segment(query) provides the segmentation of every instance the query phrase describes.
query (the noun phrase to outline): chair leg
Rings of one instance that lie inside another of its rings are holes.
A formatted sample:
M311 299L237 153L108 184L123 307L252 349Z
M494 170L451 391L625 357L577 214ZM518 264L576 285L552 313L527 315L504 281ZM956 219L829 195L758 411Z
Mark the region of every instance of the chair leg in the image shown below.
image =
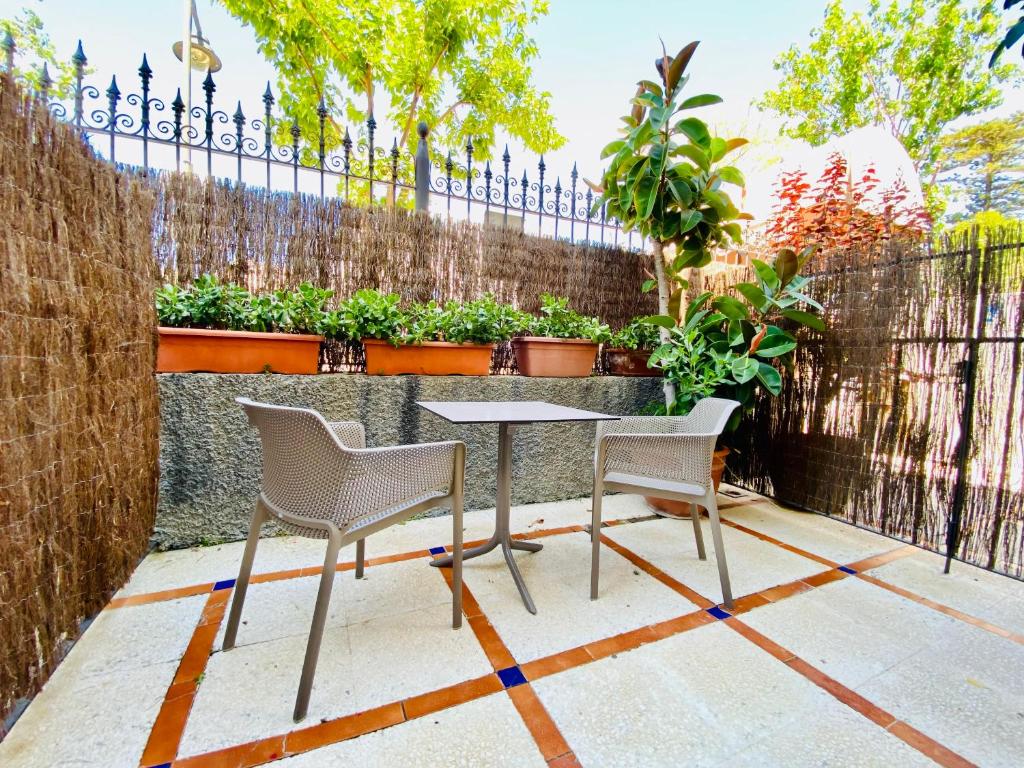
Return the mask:
M452 559L452 575L453 609L452 627L457 630L462 624L463 572L463 503L462 492L453 495L452 506L453 536Z
M595 479L594 488L592 496L592 511L591 532L592 554L590 596L591 600L598 599L599 577L600 541L602 521L603 485L600 479Z
M260 534L261 527L266 518L266 514L261 503L257 501L250 524L250 528L238 576L235 583L231 607L221 650L231 650L235 645L237 632L246 595Z
M696 504L691 504L691 517L693 525L697 551L700 560L706 560L706 553L703 539L699 508Z
M355 579L362 579L364 576L365 554L365 538L358 540L356 544L356 556Z
M322 637L327 615L340 547L340 534L333 530L329 539L304 659L293 717L295 722L299 722L306 716L318 659Z
M717 560L723 597L723 604L728 609L733 608L733 601L723 541L717 504L712 490L707 497L707 507L709 514L714 546Z

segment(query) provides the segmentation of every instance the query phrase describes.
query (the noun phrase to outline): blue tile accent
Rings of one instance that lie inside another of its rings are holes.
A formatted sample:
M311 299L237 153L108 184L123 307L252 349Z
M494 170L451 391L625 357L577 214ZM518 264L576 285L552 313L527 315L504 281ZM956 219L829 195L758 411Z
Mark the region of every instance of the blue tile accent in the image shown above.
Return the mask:
M714 606L706 610L708 613L718 620L722 620L731 617L731 614L730 614L718 606Z
M851 575L856 575L857 571L853 569L846 566L838 566L838 570Z
M164 764L159 764L150 766L147 768L171 768L172 764L170 763L162 763Z
M232 578L232 579L221 580L216 582L213 587L213 591L215 591L232 588L235 585L236 579Z
M429 549L429 553L433 555L441 555L446 554L446 548L443 546L439 546L437 547L433 547Z
M505 688L509 688L524 684L528 682L518 666L515 666L500 670L497 673Z

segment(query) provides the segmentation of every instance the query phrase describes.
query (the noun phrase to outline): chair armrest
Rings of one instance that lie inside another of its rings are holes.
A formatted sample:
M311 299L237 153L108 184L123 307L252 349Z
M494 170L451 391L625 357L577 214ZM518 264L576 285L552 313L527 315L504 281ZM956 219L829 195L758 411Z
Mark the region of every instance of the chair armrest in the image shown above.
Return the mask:
M606 473L615 472L669 481L694 483L706 488L711 487L711 467L718 434L619 433L602 435L598 442L595 469L598 477L603 477Z
M365 429L361 423L353 421L341 421L339 422L328 422L328 425L342 444L347 448L361 449L366 447L365 440Z

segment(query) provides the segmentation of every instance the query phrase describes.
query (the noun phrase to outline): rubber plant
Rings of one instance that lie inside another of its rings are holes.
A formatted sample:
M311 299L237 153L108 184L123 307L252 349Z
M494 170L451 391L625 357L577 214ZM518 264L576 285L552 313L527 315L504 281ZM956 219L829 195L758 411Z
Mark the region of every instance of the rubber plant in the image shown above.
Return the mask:
M588 183L599 194L593 210L607 206L607 215L618 219L626 231L635 230L653 242L654 279L644 284L644 291L657 287L659 314L681 319L682 296L689 285L683 275L685 269L704 266L711 261L714 250L729 241L739 244L742 240L739 221L752 218L738 209L723 186L744 187L744 177L736 167L721 163L729 152L748 143L746 139L713 137L704 121L689 113L693 110L723 101L714 94L683 95L689 78L685 72L699 44L692 41L673 57L665 54L655 62L660 81L639 80L630 113L624 117L623 137L608 144L602 151L602 158L611 158L599 184ZM676 385L667 377L664 386L666 407L671 408L676 398ZM669 341L668 328L661 331L662 341Z
M739 282L731 288L735 294L716 295L705 291L688 304L681 325L670 315L650 317L647 321L661 326L670 338L652 354L651 364L664 370L666 377L681 385L679 396L667 409L668 414L686 414L699 397L714 395L738 400L742 406L732 414L727 430L735 429L742 415L753 407L756 392L760 387L774 396L780 395L783 381L780 369L791 369L798 342L793 330L801 326L823 332L826 326L820 314L824 307L804 291L811 278L798 274L815 250L808 246L799 253L787 248L780 249L772 265L755 258L752 262L757 282Z

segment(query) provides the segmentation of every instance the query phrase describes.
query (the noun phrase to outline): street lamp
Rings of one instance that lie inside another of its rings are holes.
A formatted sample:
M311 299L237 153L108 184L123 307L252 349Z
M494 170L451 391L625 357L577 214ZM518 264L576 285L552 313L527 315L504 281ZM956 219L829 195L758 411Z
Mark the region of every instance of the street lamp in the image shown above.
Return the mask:
M183 83L185 107L183 131L186 138L184 165L186 171L191 173L191 149L188 134L190 130L191 106L192 99L191 74L192 70L213 72L219 71L222 66L221 60L209 45L209 41L203 35L194 0L184 0L183 27L182 39L172 45L173 53L183 65Z

